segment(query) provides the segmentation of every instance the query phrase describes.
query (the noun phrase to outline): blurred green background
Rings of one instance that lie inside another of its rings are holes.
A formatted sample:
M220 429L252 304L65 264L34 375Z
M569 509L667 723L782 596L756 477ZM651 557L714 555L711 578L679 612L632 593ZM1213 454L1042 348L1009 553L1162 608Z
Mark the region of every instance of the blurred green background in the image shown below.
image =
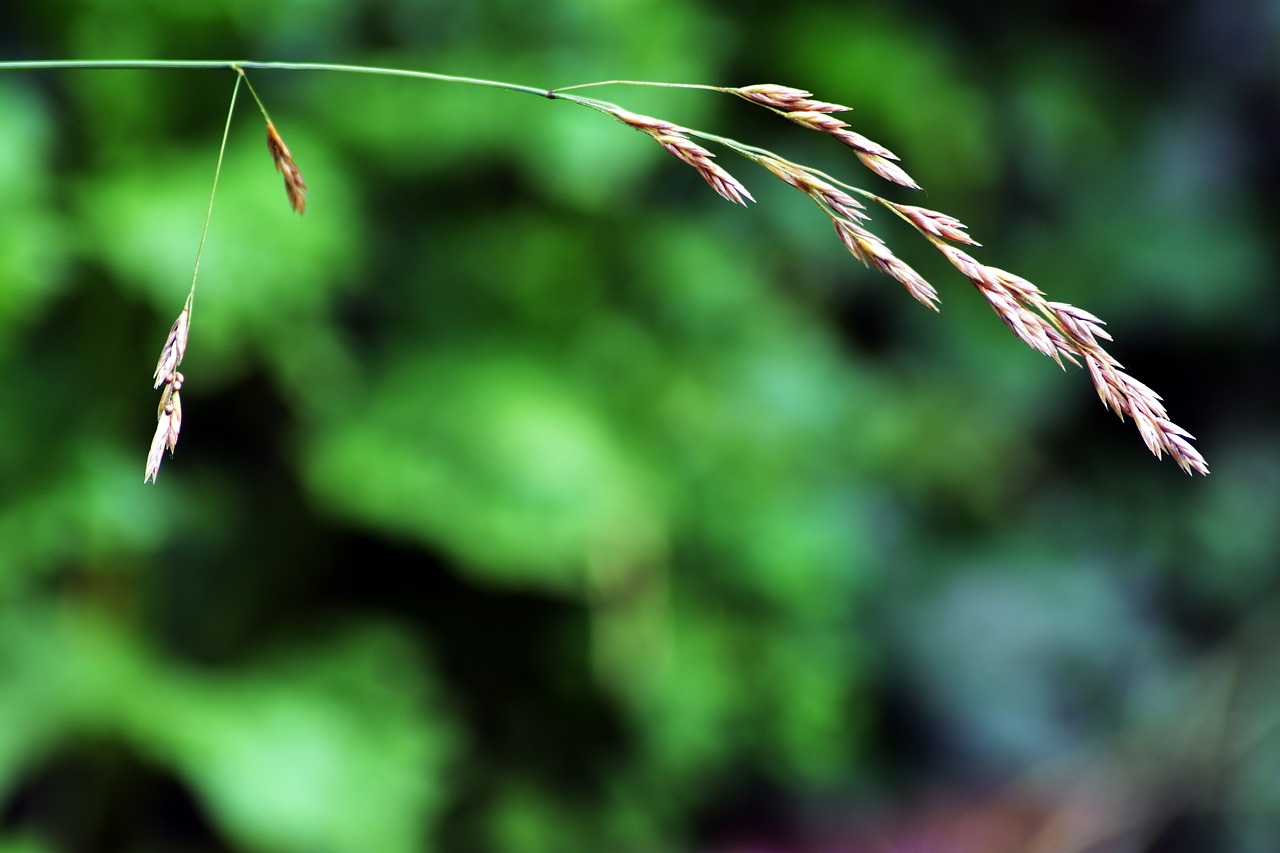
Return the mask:
M760 200L747 211L727 204L649 139L586 109L497 90L331 73L255 72L252 77L312 189L305 219L290 213L252 102L242 99L233 124L194 309L181 444L153 487L140 484L157 398L149 374L188 287L233 76L225 71L0 72L0 851L1037 851L1272 851L1280 834L1280 435L1277 426L1277 230L1280 226L1280 2L905 2L310 0L179 3L53 0L0 6L2 58L239 58L389 65L552 87L612 78L798 86L852 107L853 128L896 151L926 194L883 185L837 144L724 95L625 88L597 93L634 110L763 145L881 192L958 216L986 246L975 254L1109 320L1118 359L1165 396L1173 419L1195 433L1214 474L1189 479L1101 407L1083 371L1059 369L1021 344L925 242L881 212L872 227L941 291L940 317L846 254L819 213L797 192L725 151L720 159Z

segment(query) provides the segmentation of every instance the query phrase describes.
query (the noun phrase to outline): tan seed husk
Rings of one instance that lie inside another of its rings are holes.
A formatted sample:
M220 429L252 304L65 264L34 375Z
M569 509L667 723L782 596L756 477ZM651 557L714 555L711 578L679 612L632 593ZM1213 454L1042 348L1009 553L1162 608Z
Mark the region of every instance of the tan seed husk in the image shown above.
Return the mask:
M285 188L291 208L301 216L305 212L307 189L306 184L299 169L293 159L290 152L272 123L267 121L267 144L277 170L283 175Z

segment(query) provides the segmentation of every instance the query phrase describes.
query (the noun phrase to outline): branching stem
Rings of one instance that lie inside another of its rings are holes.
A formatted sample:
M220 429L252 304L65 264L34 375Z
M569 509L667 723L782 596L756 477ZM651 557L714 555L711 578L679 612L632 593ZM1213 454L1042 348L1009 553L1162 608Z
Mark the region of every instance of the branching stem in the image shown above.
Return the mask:
M1207 464L1191 443L1193 437L1170 420L1158 394L1129 375L1099 342L1111 339L1100 318L1066 303L1050 302L1035 285L1007 271L982 264L959 246L976 244L959 221L935 210L900 204L759 147L629 111L614 103L569 92L612 85L711 91L739 96L796 124L831 137L853 151L864 166L885 180L917 190L919 186L895 161L899 158L831 115L849 108L814 99L807 91L768 83L732 89L704 84L611 80L547 89L479 78L403 69L327 63L212 60L51 60L0 62L0 71L92 69L208 69L232 71L237 75L186 305L171 333L153 378L165 388L145 477L153 481L166 447L173 453L182 419L178 391L183 380L177 370L185 345L195 287L238 90L243 80L267 123L268 144L278 170L283 173L291 207L301 215L305 207L306 184L246 74L246 70L323 71L403 77L494 88L568 101L603 113L650 136L668 152L692 168L722 197L739 205L754 200L747 188L713 159L715 155L693 139L720 144L764 168L817 203L830 220L845 248L857 259L898 280L915 299L936 310L937 291L864 225L866 207L857 197L882 205L910 224L979 290L999 317L1024 343L1060 364L1083 362L1104 405L1135 423L1145 444L1158 457L1168 452L1184 471L1208 474Z
M325 71L407 77L498 88L552 98L558 97L551 91L543 88L531 87L507 82L413 70L342 64L298 62L264 62L229 60L41 60L37 61L12 61L0 62L0 71L21 70L96 69L100 70L125 69L218 69L240 71L247 70Z

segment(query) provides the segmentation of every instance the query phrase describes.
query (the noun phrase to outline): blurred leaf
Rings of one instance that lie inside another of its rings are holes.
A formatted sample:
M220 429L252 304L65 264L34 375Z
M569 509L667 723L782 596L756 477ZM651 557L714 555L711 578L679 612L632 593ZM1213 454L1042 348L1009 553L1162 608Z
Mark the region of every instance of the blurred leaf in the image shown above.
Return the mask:
M542 585L567 591L580 589L582 561L589 550L604 542L627 541L632 527L660 528L664 510L656 485L638 465L633 451L610 428L587 396L557 375L555 369L521 354L477 349L391 366L372 388L367 402L354 407L344 421L321 426L306 455L309 478L330 507L372 527L413 536L428 545L443 547L484 576L510 583Z
M0 624L4 652L0 665L7 697L0 707L0 788L12 787L16 773L61 740L87 733L124 740L140 753L167 764L200 793L231 834L256 850L421 850L429 821L449 800L442 776L445 762L454 756L453 726L437 708L422 661L405 638L389 627L354 629L303 648L284 649L239 671L199 672L179 668L156 657L129 634L86 607L71 606L61 615L40 607L6 617Z
M0 205L0 297L0 356L13 345L15 327L30 320L48 301L62 290L67 264L67 242L61 217L49 208L50 176L49 152L51 131L45 108L30 92L10 80L0 80L0 115L4 116L4 132L0 134Z

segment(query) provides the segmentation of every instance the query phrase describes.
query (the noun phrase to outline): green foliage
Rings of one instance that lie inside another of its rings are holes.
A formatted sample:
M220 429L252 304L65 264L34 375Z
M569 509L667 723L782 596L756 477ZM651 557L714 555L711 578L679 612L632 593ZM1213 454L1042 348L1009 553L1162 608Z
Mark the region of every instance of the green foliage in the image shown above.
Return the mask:
M1141 850L1212 767L1222 784L1184 817L1232 826L1240 850L1266 850L1277 799L1268 712L1279 680L1265 648L1280 547L1273 518L1280 481L1271 362L1274 205L1247 124L1203 92L1259 85L1246 61L1186 75L1169 62L1165 90L1122 84L1126 42L1066 29L1050 9L1019 12L981 38L950 4L797 4L757 9L651 0L616 3L254 3L226 0L121 17L114 3L56 3L0 13L9 43L38 56L228 55L370 62L555 86L606 78L797 85L855 107L853 124L900 153L937 204L973 225L982 256L1111 321L1123 359L1162 393L1216 464L1213 478L1194 482L1145 456L1134 434L1102 412L1083 379L1024 349L926 245L893 242L941 291L941 318L844 253L811 203L725 150L719 156L762 202L746 211L727 205L650 141L599 114L510 92L334 74L255 73L253 79L312 189L305 218L291 215L247 98L234 118L192 319L182 440L155 488L139 485L155 400L148 374L189 284L232 79L230 72L78 72L0 76L0 719L0 850L153 849L307 851L728 849L744 838L794 850L832 836L852 850L889 801L907 814L876 829L923 825L934 793L964 804L1025 774L1043 773L1049 800L1104 768ZM619 103L772 146L780 138L745 105L701 91L624 92ZM818 135L795 132L784 145L858 181L865 174ZM1189 23L1167 20L1160 44L1193 38ZM1167 788L1143 774L1158 759Z
M420 849L426 827L448 799L441 771L454 750L450 715L435 707L414 650L403 633L386 627L350 627L345 636L312 638L305 646L279 650L231 673L203 673L160 659L120 625L87 607L74 606L61 614L40 606L7 615L0 627L6 683L0 758L6 788L12 787L17 773L60 744L91 738L116 739L186 780L227 833L250 849ZM343 803L343 808L317 809L317 803Z

